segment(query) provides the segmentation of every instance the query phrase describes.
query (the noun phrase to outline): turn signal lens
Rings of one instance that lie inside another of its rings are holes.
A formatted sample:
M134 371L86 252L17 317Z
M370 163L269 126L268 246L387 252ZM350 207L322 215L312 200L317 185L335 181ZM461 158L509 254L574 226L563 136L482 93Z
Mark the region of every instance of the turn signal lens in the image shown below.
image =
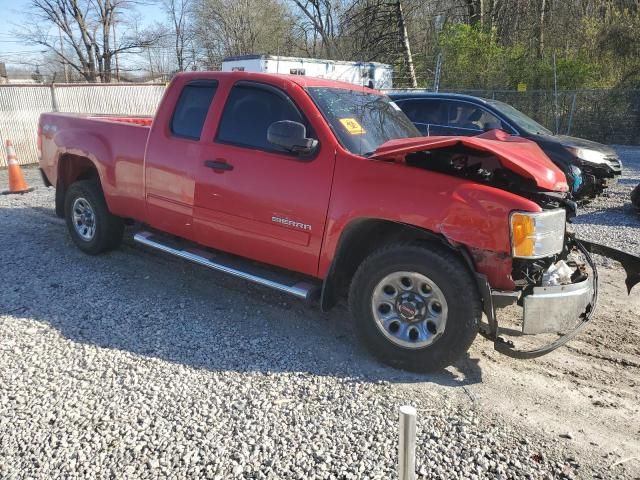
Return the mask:
M554 210L536 213L528 212L512 212L510 219L512 250L512 256L518 258L540 258L560 253L563 247L566 223L566 212L562 209Z
M515 214L511 216L512 239L513 254L517 257L522 256L528 257L533 255L534 249L534 244L535 224L532 217L522 214Z

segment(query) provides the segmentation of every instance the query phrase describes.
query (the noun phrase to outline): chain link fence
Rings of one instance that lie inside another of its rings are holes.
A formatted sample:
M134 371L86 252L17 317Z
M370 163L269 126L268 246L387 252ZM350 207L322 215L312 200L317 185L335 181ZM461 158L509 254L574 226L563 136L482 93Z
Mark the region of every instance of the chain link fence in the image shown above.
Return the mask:
M556 93L552 90L537 90L522 92L510 90L485 90L441 89L440 93L457 93L498 100L511 105L542 124L554 133L579 137L607 144L630 145L640 145L640 90L620 90L616 89L598 90L560 91ZM426 89L394 89L394 91L433 91Z
M554 92L549 90L520 92L513 91L471 90L446 90L450 92L461 93L498 100L509 104L531 117L557 134L575 136L607 144L640 145L640 90L612 90L586 90Z
M37 124L40 113L55 111L77 113L136 115L153 115L165 89L163 84L63 84L54 86L40 85L0 85L0 140L12 139L21 165L37 163ZM576 136L608 144L640 145L640 90L589 90L553 92L548 90L523 92L492 90L446 90L499 100L512 105L556 133ZM0 153L0 167L6 166L6 156Z
M38 120L41 113L56 111L60 112L125 115L153 115L165 89L164 84L61 84L57 85L0 85L0 139L3 146L0 150L0 167L6 166L6 156L4 150L4 144L7 139L12 141L16 150L19 163L24 165L38 163L37 140L37 130Z

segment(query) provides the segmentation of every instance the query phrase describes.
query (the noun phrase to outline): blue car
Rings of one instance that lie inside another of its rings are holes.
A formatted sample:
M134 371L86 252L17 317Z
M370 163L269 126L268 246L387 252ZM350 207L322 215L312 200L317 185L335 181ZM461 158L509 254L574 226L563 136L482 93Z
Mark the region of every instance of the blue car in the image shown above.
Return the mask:
M452 135L473 136L492 129L500 129L512 135L518 135L536 142L547 155L565 174L572 189L573 199L582 200L595 197L617 181L622 172L622 164L615 150L608 146L579 138L554 134L549 130L513 107L500 101L459 94L418 92L398 92L388 94L420 131L424 136Z

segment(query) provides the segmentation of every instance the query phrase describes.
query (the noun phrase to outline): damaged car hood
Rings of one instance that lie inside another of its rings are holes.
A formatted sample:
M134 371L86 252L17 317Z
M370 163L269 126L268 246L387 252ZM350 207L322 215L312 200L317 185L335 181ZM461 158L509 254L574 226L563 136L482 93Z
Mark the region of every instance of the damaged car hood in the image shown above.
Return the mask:
M493 154L499 159L502 166L524 177L533 180L538 187L550 191L565 192L569 190L564 174L546 155L535 142L519 137L510 135L498 130L494 130L475 137L453 136L438 136L396 139L388 141L378 147L370 158L375 159L404 163L406 155L421 151L428 151L461 145L476 150Z

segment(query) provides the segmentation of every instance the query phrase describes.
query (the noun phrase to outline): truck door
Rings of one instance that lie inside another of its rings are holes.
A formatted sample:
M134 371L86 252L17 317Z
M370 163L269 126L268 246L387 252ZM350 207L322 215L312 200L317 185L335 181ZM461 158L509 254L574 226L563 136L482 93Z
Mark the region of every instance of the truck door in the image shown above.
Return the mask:
M188 239L193 239L193 215L196 167L202 155L202 146L201 135L203 126L218 85L215 80L195 80L186 83L181 87L178 83L163 101L155 118L168 118L168 124L153 124L145 157L145 183L147 223L156 228Z
M313 126L302 113L291 96L280 89L264 83L241 81L232 86L221 114L217 130L210 142L204 146L197 173L194 215L195 236L200 243L245 257L312 275L316 274L330 193L336 152L321 142L313 155L306 158L285 151L267 141L267 130L272 123L281 120L290 120L302 123L307 127L307 136L317 138Z

